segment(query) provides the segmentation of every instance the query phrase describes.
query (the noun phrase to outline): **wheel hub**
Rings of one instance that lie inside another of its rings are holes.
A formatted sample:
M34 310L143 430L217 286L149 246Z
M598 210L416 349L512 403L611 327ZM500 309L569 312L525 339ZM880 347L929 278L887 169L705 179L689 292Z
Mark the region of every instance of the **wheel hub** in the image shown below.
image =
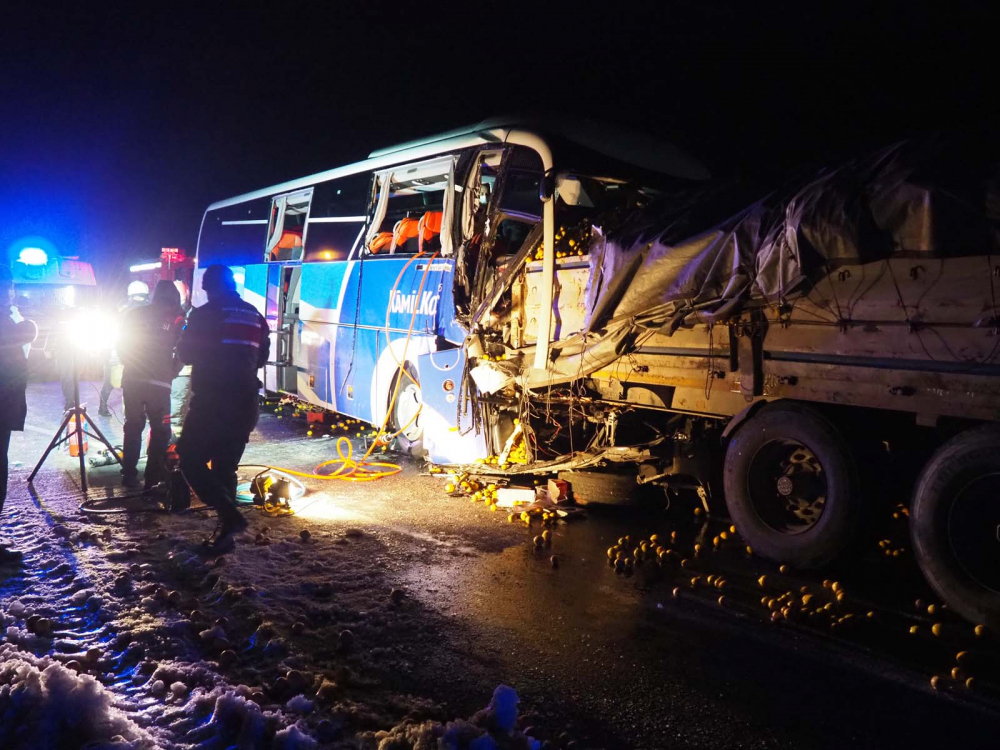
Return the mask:
M419 386L410 382L402 387L397 397L395 412L396 424L402 435L412 442L419 440L422 434L422 427L419 414L422 404Z
M751 461L747 479L750 499L757 514L769 527L781 533L794 534L806 532L817 524L824 510L827 492L827 483L825 473L817 457L808 447L795 439L772 440L760 448Z

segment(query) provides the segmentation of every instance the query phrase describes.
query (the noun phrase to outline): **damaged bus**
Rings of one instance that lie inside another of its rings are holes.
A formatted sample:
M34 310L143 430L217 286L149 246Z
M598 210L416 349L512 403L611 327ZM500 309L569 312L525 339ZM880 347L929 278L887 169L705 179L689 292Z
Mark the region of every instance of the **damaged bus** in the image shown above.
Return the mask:
M969 619L1000 625L1000 520L994 498L1000 488L1000 312L997 307L998 160L973 159L966 143L907 141L832 169L792 178L762 197L738 185L716 183L699 162L672 145L582 121L573 124L497 120L372 153L367 160L215 203L204 214L198 245L198 267L220 262L233 268L243 297L261 310L271 325L273 359L264 370L265 388L381 426L386 419L405 449L439 464L479 464L480 473L567 472L578 496L597 501L642 485L694 491L713 512L723 507L755 552L801 568L822 567L871 537L873 510L890 492L909 492L914 549L927 579L946 602Z

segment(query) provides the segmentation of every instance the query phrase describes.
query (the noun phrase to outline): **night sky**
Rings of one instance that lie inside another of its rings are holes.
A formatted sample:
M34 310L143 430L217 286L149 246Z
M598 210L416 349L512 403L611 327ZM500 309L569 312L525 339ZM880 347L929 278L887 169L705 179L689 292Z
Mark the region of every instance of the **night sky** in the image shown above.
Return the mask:
M160 246L177 245L193 251L202 211L215 200L363 158L375 148L510 112L555 112L624 124L675 141L703 159L716 174L749 174L777 165L828 159L931 129L982 125L1000 113L997 59L987 12L967 10L961 3L939 4L949 12L928 17L915 5L874 3L817 10L814 4L667 2L646 5L471 2L449 6L414 3L321 3L216 4L205 0L196 11L174 3L4 3L0 31L0 250L31 234L43 236L65 255L79 254L95 262L101 282L121 284L126 263L157 256Z

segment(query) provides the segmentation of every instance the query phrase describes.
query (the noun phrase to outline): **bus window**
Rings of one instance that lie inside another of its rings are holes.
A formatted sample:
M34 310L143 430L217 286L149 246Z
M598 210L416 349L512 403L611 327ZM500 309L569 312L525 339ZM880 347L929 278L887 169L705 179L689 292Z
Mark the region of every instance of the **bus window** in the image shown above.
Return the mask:
M372 172L364 172L321 183L315 186L307 223L306 249L303 260L307 262L339 261L346 260L351 254L356 245L360 245L364 231L372 197Z
M432 252L441 250L441 233L448 187L450 180L452 164L451 159L422 167L397 169L391 175L388 187L389 192L387 198L382 197L383 184L390 176L384 174L379 177L379 191L376 198L377 213L383 215L371 237L367 247L370 254L404 254L415 253L419 251Z
M265 258L269 261L301 260L303 255L305 231L313 190L313 188L286 195L278 196L273 199L269 221Z

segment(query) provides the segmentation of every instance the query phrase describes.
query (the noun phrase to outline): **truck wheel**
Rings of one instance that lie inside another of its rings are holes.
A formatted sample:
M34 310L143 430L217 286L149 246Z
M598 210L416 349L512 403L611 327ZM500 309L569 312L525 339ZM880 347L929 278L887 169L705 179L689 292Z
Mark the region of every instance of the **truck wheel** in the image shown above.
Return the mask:
M392 413L390 424L393 433L399 433L396 438L399 445L404 451L417 458L422 458L425 454L423 446L423 427L420 412L423 404L418 380L412 368L407 367L408 372L414 375L412 379L402 373L397 374L397 379L402 378ZM390 396L396 389L395 381L390 392Z
M991 425L966 431L952 438L935 452L919 476L915 489L911 511L911 534L917 560L923 573L935 591L948 606L972 622L1000 627L1000 426Z
M729 514L741 535L754 550L766 558L804 569L822 567L843 553L856 536L862 520L862 502L858 489L858 473L851 453L841 434L830 421L813 409L795 403L778 403L766 407L740 427L731 439L725 458L724 487Z
M558 478L569 482L575 503L582 505L627 505L635 503L641 494L635 475L610 473L594 471L565 471L558 473Z

